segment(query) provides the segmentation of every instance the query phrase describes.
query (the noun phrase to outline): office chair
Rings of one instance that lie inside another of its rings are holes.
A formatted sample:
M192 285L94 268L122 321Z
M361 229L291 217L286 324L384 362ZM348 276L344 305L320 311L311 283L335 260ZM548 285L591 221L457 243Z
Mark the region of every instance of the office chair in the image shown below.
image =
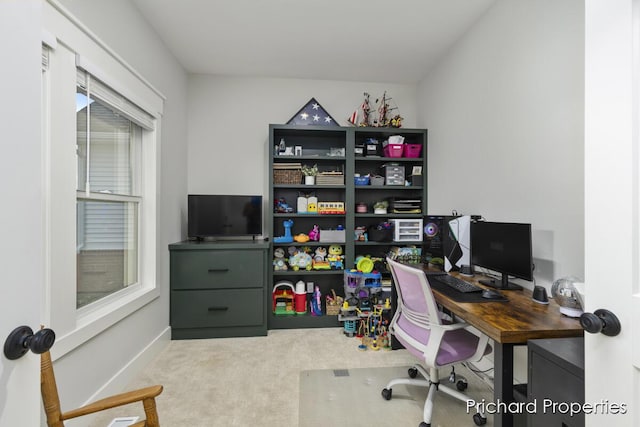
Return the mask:
M155 398L162 392L163 388L161 385L157 385L108 397L79 408L62 413L50 353L47 351L41 354L41 391L48 427L64 427L64 421L108 409L136 402L142 402L144 410L147 419L138 422L131 425L131 427L160 427L156 407Z
M455 365L462 362L479 360L491 351L486 334L476 335L467 323L452 323L438 309L427 278L423 270L399 263L387 257L387 263L391 271L398 296L396 311L390 324L390 331L409 352L418 358L423 365L417 364L408 370L409 378L400 378L391 380L382 391L382 397L389 401L392 396L392 387L397 384L405 384L428 387L429 391L424 405L423 419L419 427L430 427L435 396L440 391L466 403L470 398L459 391L466 387L460 387L456 390L439 383L438 369ZM472 418L476 425L486 424L486 419L483 413L475 413ZM424 380L416 379L418 372L423 376Z

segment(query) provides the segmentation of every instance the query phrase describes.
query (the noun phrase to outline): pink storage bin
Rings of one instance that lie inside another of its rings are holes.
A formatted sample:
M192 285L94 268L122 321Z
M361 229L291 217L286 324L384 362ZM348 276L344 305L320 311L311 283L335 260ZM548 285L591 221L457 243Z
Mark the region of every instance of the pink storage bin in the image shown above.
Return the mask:
M403 157L408 158L416 158L420 157L422 146L421 144L402 144L404 145L403 150Z
M395 158L399 158L403 156L403 145L405 144L392 144L390 143L385 146L383 150L384 152L384 156L386 157Z

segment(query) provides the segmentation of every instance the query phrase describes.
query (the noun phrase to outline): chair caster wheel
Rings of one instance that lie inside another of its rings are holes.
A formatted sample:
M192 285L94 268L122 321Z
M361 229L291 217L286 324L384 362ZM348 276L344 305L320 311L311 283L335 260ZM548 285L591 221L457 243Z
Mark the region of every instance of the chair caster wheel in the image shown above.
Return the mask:
M418 369L413 367L408 369L408 373L409 377L413 379L417 377L418 373Z
M466 380L462 379L460 380L458 380L456 384L456 387L458 391L463 391L467 389L468 387L468 383Z
M474 423L478 426L484 425L487 423L487 419L486 417L482 417L479 413L477 413L473 415L473 419Z
M390 400L392 396L392 389L388 389L386 388L381 391L381 393L382 397L386 400Z

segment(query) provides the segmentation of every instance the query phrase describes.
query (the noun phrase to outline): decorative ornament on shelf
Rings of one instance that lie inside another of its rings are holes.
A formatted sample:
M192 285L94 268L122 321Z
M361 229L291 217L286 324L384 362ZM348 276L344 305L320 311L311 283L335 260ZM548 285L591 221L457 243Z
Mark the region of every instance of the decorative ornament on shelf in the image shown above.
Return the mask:
M391 112L399 108L391 105L392 98L387 96L385 91L382 97L375 100L376 108L375 113L372 113L368 93L364 92L364 101L351 115L347 120L351 125L362 127L384 127L401 128L403 117L398 114L396 114L390 118ZM360 113L362 117L359 122Z
M340 126L331 115L319 104L315 98L312 98L286 123L292 125L306 125L329 126Z
M365 92L364 95L364 100L360 107L353 112L349 118L348 122L356 126L362 127L366 127L371 126L370 121L370 105L369 100L370 94ZM362 117L358 123L358 118L361 112Z

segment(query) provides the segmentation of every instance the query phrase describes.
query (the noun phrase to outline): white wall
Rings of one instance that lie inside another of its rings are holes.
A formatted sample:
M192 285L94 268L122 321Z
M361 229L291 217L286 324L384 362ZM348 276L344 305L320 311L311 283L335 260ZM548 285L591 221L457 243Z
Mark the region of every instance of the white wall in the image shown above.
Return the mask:
M344 126L348 124L346 120L356 108L362 104L364 91L370 93L371 103L386 90L404 118L403 127L415 127L416 87L411 85L292 79L250 78L204 75L191 75L189 81L189 101L188 116L189 124L188 187L190 193L255 194L268 195L267 184L267 160L268 124L284 124L312 98L316 99L334 119Z
M155 250L158 258L157 285L160 290L160 297L55 362L56 374L64 407L73 407L84 402L94 394L108 394L123 387L139 369L143 367L168 338L166 333L169 323L169 261L168 244L180 240L183 235L183 207L187 184L187 160L186 156L187 124L187 75L129 0L63 0L60 2L87 27L161 92L166 96L161 132L161 168L159 180L159 193L158 244ZM147 347L157 342L152 351Z
M549 286L556 278L568 275L584 276L584 177L583 117L584 105L584 6L581 0L499 0L445 56L420 84L418 100L418 126L429 128L429 214L448 213L453 209L466 214L480 214L488 220L532 223L536 283Z

